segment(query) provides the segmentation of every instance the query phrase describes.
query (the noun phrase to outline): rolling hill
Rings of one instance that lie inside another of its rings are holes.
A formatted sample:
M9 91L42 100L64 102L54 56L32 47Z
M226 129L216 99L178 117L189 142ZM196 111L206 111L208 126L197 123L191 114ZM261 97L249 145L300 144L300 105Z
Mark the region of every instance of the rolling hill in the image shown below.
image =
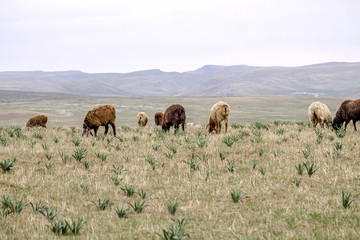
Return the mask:
M227 66L211 65L206 65L194 71L182 72L164 72L158 69L140 71L128 73L96 73L92 74L79 71L48 72L40 71L30 71L0 72L0 90L7 90L41 92L50 92L99 96L144 97L181 96L185 97L192 96L246 96L269 95L302 95L347 98L357 98L360 94L360 63L349 63L333 62L297 67L255 67L244 65Z

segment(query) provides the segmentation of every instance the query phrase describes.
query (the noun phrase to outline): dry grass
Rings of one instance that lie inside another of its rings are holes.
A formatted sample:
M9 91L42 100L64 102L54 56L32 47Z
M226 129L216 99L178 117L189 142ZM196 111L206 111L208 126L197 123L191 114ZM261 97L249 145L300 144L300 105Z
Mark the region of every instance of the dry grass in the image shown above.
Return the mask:
M16 128L2 127L0 131L0 161L15 157L17 160L12 171L0 173L0 195L36 204L40 201L49 207L55 207L62 212L52 221L62 219L70 220L81 218L86 222L77 236L81 239L158 239L156 232L161 233L173 223L171 219L184 217L187 222L186 231L192 239L315 239L356 239L359 235L360 210L357 198L347 210L341 206L341 190L352 192L353 196L359 194L359 134L349 127L345 137L339 139L334 132L327 130L315 132L305 121L300 123L252 124L229 129L228 134L208 134L204 128L188 127L185 132L175 135L171 132L166 134L152 127L118 127L118 137L81 138L81 129L64 127L43 129L18 129L20 134L10 137ZM28 206L23 212L0 217L0 239L52 239L57 237L49 228L50 222L43 216ZM128 205L138 199L149 205L140 213L131 212L124 218L118 218L115 208L132 208ZM314 162L318 169L310 178L305 169L302 175L298 175L295 166L304 162ZM132 185L146 192L146 198L142 199L138 193L128 198L122 188ZM98 210L93 202L100 200L109 199L115 205L102 211ZM76 161L72 155L80 147L88 150L81 162ZM167 211L168 202L179 202L179 207L174 217ZM238 203L233 203L230 192L241 190L244 196ZM224 138L232 136L236 140L230 148L223 142ZM114 167L123 166L126 171L115 174ZM65 164L62 159L60 152L70 156ZM80 146L75 146L76 138L81 140ZM227 157L220 161L219 152ZM343 148L336 152L336 143ZM89 169L85 168L84 162L89 162ZM190 168L190 160L196 167ZM49 161L45 154L52 157ZM234 172L229 171L232 165Z

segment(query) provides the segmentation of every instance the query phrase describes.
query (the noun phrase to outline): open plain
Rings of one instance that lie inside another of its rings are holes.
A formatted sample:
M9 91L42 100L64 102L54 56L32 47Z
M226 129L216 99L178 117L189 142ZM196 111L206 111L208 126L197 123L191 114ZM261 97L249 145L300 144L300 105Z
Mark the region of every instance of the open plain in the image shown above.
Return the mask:
M349 125L346 134L343 130L337 134L330 129L314 130L308 121L307 108L312 101L319 100L327 104L333 115L340 99L324 99L280 97L198 98L155 98L139 99L86 97L69 95L15 94L1 97L0 114L0 198L0 239L54 239L66 235L76 239L176 239L168 237L202 239L356 239L359 235L360 210L357 196L359 192L359 134ZM87 111L99 104L114 104L117 112L117 137L103 135L104 127L99 128L99 137L82 138L82 120ZM164 133L153 125L153 114L174 103L181 103L187 111L187 122L195 123L176 135L172 132ZM205 127L209 116L210 107L220 99L229 103L231 110L228 133L208 134ZM38 113L46 113L49 119L47 128L24 128L27 118ZM144 128L136 127L136 114L140 111L146 112L150 118L150 124Z

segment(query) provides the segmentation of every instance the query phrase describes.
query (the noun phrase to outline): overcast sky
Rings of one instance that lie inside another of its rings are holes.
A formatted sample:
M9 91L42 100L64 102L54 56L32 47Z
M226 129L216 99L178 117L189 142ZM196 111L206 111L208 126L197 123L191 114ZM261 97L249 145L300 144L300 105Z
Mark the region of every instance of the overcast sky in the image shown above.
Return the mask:
M156 68L166 71L183 71L194 70L206 64L227 65L243 64L257 66L296 66L333 61L360 62L360 0L354 0L179 0L129 0L125 1L117 0L0 0L0 71L41 70L49 71L78 70L86 72L127 72Z

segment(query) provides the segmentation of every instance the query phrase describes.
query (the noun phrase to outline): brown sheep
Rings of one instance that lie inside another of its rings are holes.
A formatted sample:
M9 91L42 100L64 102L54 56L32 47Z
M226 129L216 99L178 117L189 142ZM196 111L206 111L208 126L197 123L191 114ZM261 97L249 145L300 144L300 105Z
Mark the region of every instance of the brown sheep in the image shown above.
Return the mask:
M209 133L211 133L214 129L218 135L221 131L221 130L222 124L221 126L222 121L225 121L225 132L227 132L228 126L228 121L230 112L230 108L228 104L226 102L222 101L218 102L212 106L208 125Z
M345 121L345 131L348 124L351 120L353 121L354 129L356 132L357 130L356 125L356 121L360 120L360 99L356 99L358 100L346 100L342 102L338 108L332 124L332 126L335 130L339 130Z
M163 113L161 112L157 112L154 117L155 124L156 126L160 126L162 125L163 117Z
M37 115L35 116L30 118L27 123L26 126L27 127L33 127L40 126L46 128L46 124L48 119L46 115Z
M309 106L308 110L308 114L309 118L312 123L313 127L316 128L316 125L319 123L322 129L323 128L325 123L327 126L331 126L332 122L332 119L330 111L328 107L324 104L320 102L314 102Z
M182 129L184 132L184 128L186 119L186 115L185 110L183 106L178 104L174 104L167 108L164 114L162 126L163 131L169 131L170 127L173 126L174 126L175 130L175 134L178 131L180 123L182 125Z
M88 112L85 117L84 119L83 126L83 132L82 136L86 135L84 136L88 137L90 133L92 136L91 130L94 129L95 137L96 137L98 129L101 126L105 126L105 135L107 135L109 129L108 124L110 124L111 125L113 130L114 136L116 136L115 119L116 117L115 113L115 109L113 106L109 105L101 105L97 107L96 107Z
M137 114L137 118L138 126L141 127L145 127L148 121L148 117L145 112L140 112Z

